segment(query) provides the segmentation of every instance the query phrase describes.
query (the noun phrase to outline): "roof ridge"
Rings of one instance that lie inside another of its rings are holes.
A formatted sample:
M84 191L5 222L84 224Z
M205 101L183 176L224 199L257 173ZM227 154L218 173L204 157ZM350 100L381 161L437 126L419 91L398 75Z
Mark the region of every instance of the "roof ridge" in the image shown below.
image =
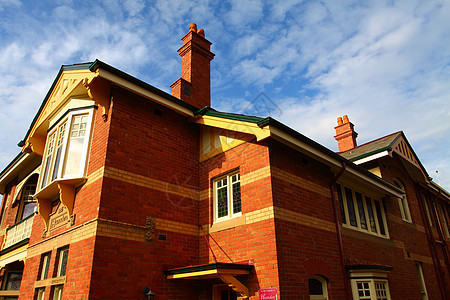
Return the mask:
M403 134L403 131L398 131L393 133L392 133L376 139L371 141L369 141L365 143L351 149L345 151L339 152L338 153L338 154L342 154L348 152L349 152L367 145L378 141L394 135Z

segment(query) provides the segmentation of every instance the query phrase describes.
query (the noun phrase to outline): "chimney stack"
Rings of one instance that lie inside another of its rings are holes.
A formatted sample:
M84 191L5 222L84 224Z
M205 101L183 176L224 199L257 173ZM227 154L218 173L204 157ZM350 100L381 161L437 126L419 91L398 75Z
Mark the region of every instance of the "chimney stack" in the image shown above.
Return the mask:
M188 103L198 108L202 108L211 105L210 94L210 61L214 58L214 54L210 50L211 42L205 39L205 33L203 29L196 30L198 29L195 23L190 24L189 32L182 38L183 46L177 51L182 58L182 73L181 77L171 85L172 91L172 95L183 100Z
M342 116L337 119L338 124L335 128L336 132L336 136L334 136L338 143L339 148L339 152L344 152L352 149L357 146L356 139L358 135L354 130L354 126L349 120L347 115Z

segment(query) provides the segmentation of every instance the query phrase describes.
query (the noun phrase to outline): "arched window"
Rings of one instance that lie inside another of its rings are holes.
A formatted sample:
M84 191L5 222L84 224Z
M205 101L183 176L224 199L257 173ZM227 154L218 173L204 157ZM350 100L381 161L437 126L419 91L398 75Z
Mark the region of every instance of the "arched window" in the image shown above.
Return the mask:
M33 214L36 211L37 207L36 201L33 197L36 191L36 188L38 177L37 173L29 178L23 187L20 196L21 197L20 202L19 212L17 220L18 221L22 220Z
M411 222L411 217L410 213L407 199L405 186L403 184L400 180L394 179L394 185L401 189L405 192L401 198L398 198L399 206L401 214L401 216L404 221Z
M327 300L328 298L327 284L327 280L323 277L319 275L315 275L308 278L308 283L309 289L310 299L319 300Z

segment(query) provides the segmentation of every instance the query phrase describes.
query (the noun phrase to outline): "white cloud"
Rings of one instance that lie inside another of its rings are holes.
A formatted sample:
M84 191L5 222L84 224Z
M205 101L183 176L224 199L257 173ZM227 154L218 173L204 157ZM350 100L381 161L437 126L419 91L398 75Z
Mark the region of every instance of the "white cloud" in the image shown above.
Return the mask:
M246 25L255 22L259 20L263 17L263 9L264 3L260 0L231 0L231 9L227 12L226 16L225 21L240 30L244 29Z
M19 0L0 0L0 12L7 8L14 7L18 7L22 5L22 2Z
M20 1L0 1L0 77L0 122L3 126L0 130L0 165L5 166L17 153L16 143L22 138L61 65L89 61L97 58L167 91L170 84L180 76L181 60L176 51L181 45L180 39L187 31L189 24L193 22L206 31L206 37L213 42L212 49L216 56L212 63L213 104L226 111L247 111L253 99L264 90L282 110L279 120L336 151L337 145L333 138L336 118L347 113L359 133L358 143L362 143L398 130L404 130L431 175L435 175L434 169L440 169L442 182L450 189L450 153L444 149L450 149L450 86L450 3L446 1L302 1L290 0L275 2L253 0L222 2L211 2L206 0L184 1L179 0L169 1L157 0L151 6L145 1L103 1L87 4L77 1L58 1L56 5L41 4L34 6L23 6Z

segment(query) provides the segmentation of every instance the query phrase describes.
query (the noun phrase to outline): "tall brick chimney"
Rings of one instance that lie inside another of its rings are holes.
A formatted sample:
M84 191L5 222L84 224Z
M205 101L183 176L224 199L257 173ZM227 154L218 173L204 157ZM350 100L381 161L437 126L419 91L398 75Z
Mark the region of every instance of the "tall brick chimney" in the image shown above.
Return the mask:
M195 23L190 24L189 32L182 38L183 46L177 51L182 58L182 73L181 77L171 85L172 91L172 95L185 101L198 108L211 105L210 97L210 61L214 58L214 54L210 50L211 42L205 39L205 34L203 29L196 30L198 29Z
M339 152L344 152L352 149L357 146L356 139L358 135L354 130L354 126L349 120L347 115L342 116L337 119L338 124L335 128L336 132L336 136L334 136L338 143L339 148Z

